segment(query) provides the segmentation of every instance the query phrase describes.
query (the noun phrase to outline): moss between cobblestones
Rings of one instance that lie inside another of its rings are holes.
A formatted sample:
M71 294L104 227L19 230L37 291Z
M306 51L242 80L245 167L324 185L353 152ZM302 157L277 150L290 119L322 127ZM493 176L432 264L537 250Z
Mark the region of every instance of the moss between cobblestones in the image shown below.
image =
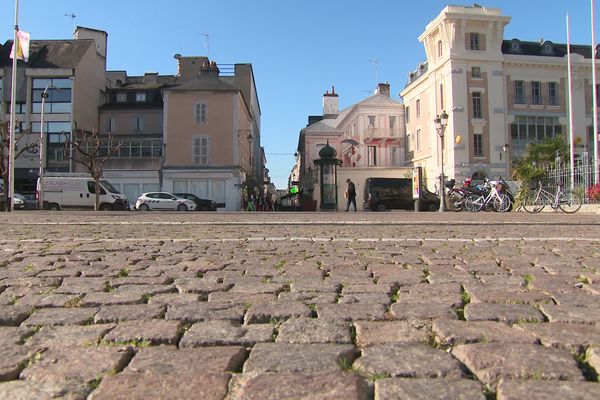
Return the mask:
M600 378L598 372L589 364L589 360L591 353L591 349L589 346L585 348L573 353L573 355L576 361L578 366L581 370L583 375L587 381L596 382L600 382Z

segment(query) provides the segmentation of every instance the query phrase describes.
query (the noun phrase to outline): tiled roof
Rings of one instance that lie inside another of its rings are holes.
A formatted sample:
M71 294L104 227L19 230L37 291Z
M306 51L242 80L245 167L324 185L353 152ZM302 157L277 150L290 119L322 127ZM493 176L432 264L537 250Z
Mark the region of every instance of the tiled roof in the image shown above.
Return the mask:
M83 56L94 43L94 40L83 39L78 40L35 40L30 42L30 53L28 62L24 64L30 68L73 68L77 66ZM0 67L8 66L12 65L12 61L9 56L13 41L9 39L0 49Z
M234 91L238 92L240 89L232 85L225 82L217 77L209 77L200 77L179 83L175 81L175 86L170 87L164 90L171 91Z

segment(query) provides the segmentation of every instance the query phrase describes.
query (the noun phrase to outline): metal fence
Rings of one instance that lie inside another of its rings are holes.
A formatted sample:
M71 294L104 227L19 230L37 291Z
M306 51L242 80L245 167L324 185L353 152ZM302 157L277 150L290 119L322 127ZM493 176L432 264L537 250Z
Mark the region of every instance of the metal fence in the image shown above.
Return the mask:
M540 180L545 188L554 188L560 184L566 189L573 189L578 191L584 195L586 204L600 204L600 184L595 184L595 171L597 171L598 166L595 160L589 158L587 151L584 151L582 157L576 161L572 169L570 163L564 162L557 156L554 163L542 169L545 175Z

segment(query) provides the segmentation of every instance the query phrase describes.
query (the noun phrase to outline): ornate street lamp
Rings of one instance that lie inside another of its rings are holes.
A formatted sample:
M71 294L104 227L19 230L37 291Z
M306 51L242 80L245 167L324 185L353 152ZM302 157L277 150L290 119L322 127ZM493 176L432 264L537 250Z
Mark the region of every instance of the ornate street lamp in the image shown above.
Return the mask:
M444 169L444 136L445 132L448 122L448 114L443 110L441 115L437 115L434 121L436 129L441 141L441 173L439 178L440 182L440 195L441 193L439 211L442 212L446 211L445 198L445 191L444 180L445 176Z

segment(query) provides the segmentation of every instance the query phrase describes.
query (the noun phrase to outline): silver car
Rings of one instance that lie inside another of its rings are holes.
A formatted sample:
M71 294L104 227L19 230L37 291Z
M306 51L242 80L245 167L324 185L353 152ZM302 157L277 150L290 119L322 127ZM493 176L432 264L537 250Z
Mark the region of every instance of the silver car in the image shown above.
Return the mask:
M140 211L159 210L191 211L196 210L196 205L193 201L178 197L170 193L164 192L149 192L141 195L137 200L135 205L135 209Z

